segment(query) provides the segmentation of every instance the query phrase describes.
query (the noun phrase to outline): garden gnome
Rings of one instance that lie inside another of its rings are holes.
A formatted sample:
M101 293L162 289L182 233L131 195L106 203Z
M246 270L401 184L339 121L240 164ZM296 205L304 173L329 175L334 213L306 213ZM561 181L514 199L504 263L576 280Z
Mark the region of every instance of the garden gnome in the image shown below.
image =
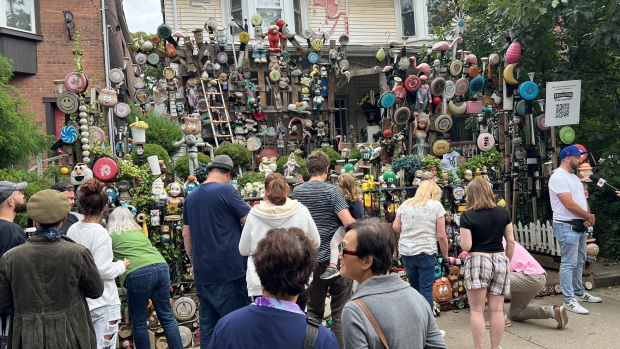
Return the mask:
M163 204L167 202L168 196L164 188L164 184L161 178L157 177L153 182L151 191L153 198L157 199L159 204Z

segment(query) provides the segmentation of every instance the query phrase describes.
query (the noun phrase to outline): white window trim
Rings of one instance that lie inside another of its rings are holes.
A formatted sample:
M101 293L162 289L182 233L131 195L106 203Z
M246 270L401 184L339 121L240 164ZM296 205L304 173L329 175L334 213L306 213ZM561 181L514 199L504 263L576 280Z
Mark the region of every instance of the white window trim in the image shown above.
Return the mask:
M407 38L407 42L427 41L433 39L429 36L428 21L428 17L427 0L414 0L414 10L415 31L416 35ZM398 38L404 38L403 33L403 26L401 14L401 0L395 0L395 7L396 25L398 36Z
M30 0L31 4L31 25L32 29L30 31L12 27L7 26L6 10L5 5L6 7L6 3L4 0L0 0L0 27L1 27L22 32L36 34L37 22L36 24L35 4L35 0Z
M289 30L294 31L295 29L295 23L293 1L289 0L281 0L283 19L288 26ZM256 13L256 0L241 0L242 4L242 12L243 18L247 18L250 31L251 31L251 23L249 23L249 19ZM222 23L227 23L230 21L231 11L231 0L220 0L221 4L222 19ZM307 0L300 0L300 8L302 20L301 28L309 28L308 7Z

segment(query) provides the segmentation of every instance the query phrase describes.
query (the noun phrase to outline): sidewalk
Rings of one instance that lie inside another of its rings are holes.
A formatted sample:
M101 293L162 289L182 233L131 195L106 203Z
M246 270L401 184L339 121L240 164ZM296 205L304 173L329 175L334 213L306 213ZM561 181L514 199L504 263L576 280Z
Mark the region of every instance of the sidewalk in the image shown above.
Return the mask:
M596 304L590 303L582 304L590 311L590 315L580 315L568 312L569 321L565 330L556 330L557 323L554 319L544 320L530 320L520 323L512 322L512 326L506 328L500 346L504 349L538 349L542 348L555 349L620 348L620 286L602 287L597 286L590 293L603 298L603 302ZM440 317L436 318L439 328L446 331L445 341L450 349L473 348L473 339L469 325L469 308L459 311L450 311L442 312ZM533 299L533 303L541 305L561 304L563 299L561 295ZM490 348L489 333L487 329L485 342L486 348ZM505 303L505 311L509 310L509 303ZM484 315L488 320L488 314Z

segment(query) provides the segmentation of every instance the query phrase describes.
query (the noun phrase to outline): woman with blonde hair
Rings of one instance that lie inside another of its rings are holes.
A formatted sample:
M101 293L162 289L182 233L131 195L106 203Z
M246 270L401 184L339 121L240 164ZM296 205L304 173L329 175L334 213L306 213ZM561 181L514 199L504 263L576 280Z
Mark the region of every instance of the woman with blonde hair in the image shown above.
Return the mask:
M112 241L114 259L120 261L128 259L132 261L131 266L120 277L120 284L127 289L128 310L132 321L132 328L135 348L150 348L150 342L147 324L147 315L145 311L150 298L156 311L157 317L163 328L168 347L172 349L183 349L179 328L173 315L170 300L170 283L169 268L164 259L135 221L132 213L127 207L119 206L113 210L108 219L107 228Z
M485 326L484 313L485 301L487 297L490 316L490 336L492 349L498 349L504 330L503 302L505 294L510 293L510 260L513 254L515 245L511 217L506 209L496 206L495 197L487 181L481 178L472 180L468 185L466 201L467 209L460 217L460 246L469 253L465 260L464 269L464 278L466 283L467 295L471 310L470 319L470 325L476 349L484 348ZM502 236L506 241L506 251L502 244Z
M398 208L395 220L392 226L395 231L400 234L398 245L404 266L411 286L423 295L433 310L434 302L432 292L433 284L435 279L434 270L436 264L437 244L438 240L443 258L442 263L442 268L444 275L449 273L448 254L448 240L445 230L445 210L439 200L442 194L441 188L432 179L422 180L414 197L407 200Z
M356 184L355 177L349 173L343 173L338 176L337 186L348 204L351 215L355 220L360 220L364 218L364 210L362 202L362 195L360 186ZM323 274L321 275L321 279L330 279L340 275L337 267L339 251L339 246L343 239L345 234L345 227L340 225L334 234L330 243L330 263Z
M264 199L260 204L253 207L250 211L245 222L239 244L239 250L242 256L248 256L246 278L249 297L258 297L263 295L260 279L257 273L252 254L260 240L264 238L269 230L275 228L288 228L297 227L306 233L317 249L320 245L320 237L316 226L307 208L299 202L288 197L290 189L283 176L278 173L271 173L265 179L265 190ZM300 303L305 307L304 295L302 295Z

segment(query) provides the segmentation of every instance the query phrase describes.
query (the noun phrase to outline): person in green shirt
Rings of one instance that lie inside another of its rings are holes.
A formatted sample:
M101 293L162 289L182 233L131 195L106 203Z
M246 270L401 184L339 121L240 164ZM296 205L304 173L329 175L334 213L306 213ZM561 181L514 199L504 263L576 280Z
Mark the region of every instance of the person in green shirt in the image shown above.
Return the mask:
M131 259L131 265L120 277L121 284L127 289L128 310L131 318L134 343L137 348L149 348L151 344L148 333L146 313L149 298L154 306L159 320L164 330L168 345L170 349L183 349L179 328L173 315L170 300L170 282L169 269L164 259L135 221L131 210L121 206L114 209L108 219L107 229L112 240L112 247L115 260Z

